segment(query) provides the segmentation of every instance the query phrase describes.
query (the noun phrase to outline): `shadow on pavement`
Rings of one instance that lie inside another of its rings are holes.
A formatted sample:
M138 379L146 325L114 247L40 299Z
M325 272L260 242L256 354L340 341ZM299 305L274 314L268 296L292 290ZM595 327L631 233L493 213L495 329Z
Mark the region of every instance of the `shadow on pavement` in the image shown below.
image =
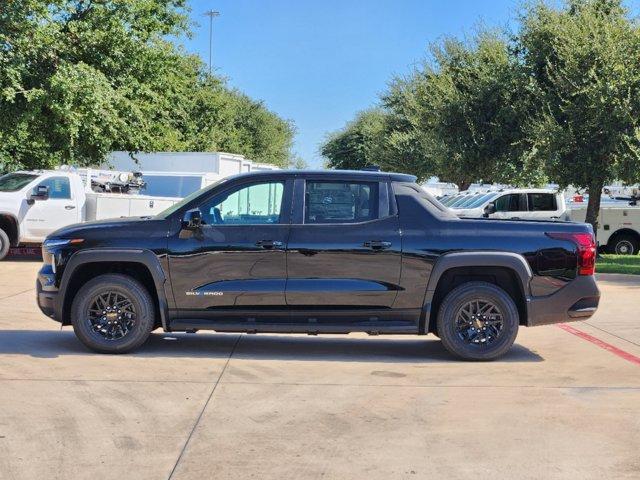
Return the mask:
M456 361L435 337L413 338L389 337L381 338L317 337L262 334L243 336L232 358L266 360L418 363L443 363ZM154 333L141 349L129 355L143 357L188 358L227 358L237 340L237 334L176 334ZM56 331L28 330L0 330L0 354L28 355L40 358L53 358L72 355L95 355L84 347L70 330ZM509 352L497 362L541 362L543 358L525 347L515 344Z

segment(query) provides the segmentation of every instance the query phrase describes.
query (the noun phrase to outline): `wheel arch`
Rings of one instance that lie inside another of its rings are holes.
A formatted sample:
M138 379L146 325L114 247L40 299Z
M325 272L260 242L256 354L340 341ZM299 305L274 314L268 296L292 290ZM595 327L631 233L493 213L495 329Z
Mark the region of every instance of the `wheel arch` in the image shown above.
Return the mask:
M9 237L10 242L12 246L17 246L19 242L19 223L17 219L14 215L7 213L0 213L0 229L4 230Z
M160 317L160 325L164 330L168 330L168 307L167 296L165 291L166 275L156 255L151 250L81 250L73 255L69 260L62 275L56 307L56 318L60 318L63 325L70 325L70 316L71 306L76 293L83 284L90 279L106 273L120 273L128 275L141 282L148 290L154 301Z
M474 251L476 252L456 252L444 255L437 260L431 272L423 304L423 311L420 323L420 333L435 332L438 311L442 301L448 292L460 285L472 281L486 281L497 285L507 292L514 300L518 308L520 325L526 325L527 319L527 301L530 295L530 281L533 275L530 267L526 260L520 255L508 252Z

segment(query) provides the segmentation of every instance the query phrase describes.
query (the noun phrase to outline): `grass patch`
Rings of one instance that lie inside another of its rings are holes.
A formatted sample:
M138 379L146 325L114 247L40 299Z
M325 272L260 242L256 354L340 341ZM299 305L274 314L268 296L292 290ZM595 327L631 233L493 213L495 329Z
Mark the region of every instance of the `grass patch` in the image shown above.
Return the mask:
M614 255L606 254L601 256L597 261L596 270L597 273L616 273L640 275L640 255Z

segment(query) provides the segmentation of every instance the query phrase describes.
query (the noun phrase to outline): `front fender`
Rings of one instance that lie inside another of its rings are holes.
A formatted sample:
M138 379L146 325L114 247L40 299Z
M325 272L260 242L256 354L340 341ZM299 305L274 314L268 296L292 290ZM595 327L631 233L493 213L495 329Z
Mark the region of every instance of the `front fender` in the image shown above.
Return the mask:
M76 270L83 265L90 263L99 263L122 262L143 264L150 272L154 282L158 299L160 316L163 329L168 331L168 307L166 287L167 278L158 258L152 251L144 249L86 249L74 253L66 264L61 280L58 294L55 304L55 317L63 320L65 300L68 294L67 288Z

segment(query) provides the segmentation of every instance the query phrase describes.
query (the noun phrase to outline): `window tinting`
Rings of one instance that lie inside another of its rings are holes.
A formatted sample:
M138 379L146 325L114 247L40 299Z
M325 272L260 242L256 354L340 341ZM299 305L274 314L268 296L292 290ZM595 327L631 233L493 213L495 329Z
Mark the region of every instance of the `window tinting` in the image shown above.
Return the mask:
M279 223L284 189L284 182L271 182L247 185L234 190L228 191L216 196L203 204L200 208L204 224L211 225L243 225L274 224Z
M498 198L495 202L496 211L499 212L511 211L512 212L517 211L521 211L525 210L525 206L520 194L507 194L509 195L504 195Z
M378 218L378 183L369 182L341 182L319 181L307 181L305 196L305 223L352 223L368 221Z
M546 193L529 193L528 195L529 211L553 211L557 210L556 200L554 194Z
M71 199L70 183L68 177L49 177L38 184L38 186L47 186L49 189L49 199Z

